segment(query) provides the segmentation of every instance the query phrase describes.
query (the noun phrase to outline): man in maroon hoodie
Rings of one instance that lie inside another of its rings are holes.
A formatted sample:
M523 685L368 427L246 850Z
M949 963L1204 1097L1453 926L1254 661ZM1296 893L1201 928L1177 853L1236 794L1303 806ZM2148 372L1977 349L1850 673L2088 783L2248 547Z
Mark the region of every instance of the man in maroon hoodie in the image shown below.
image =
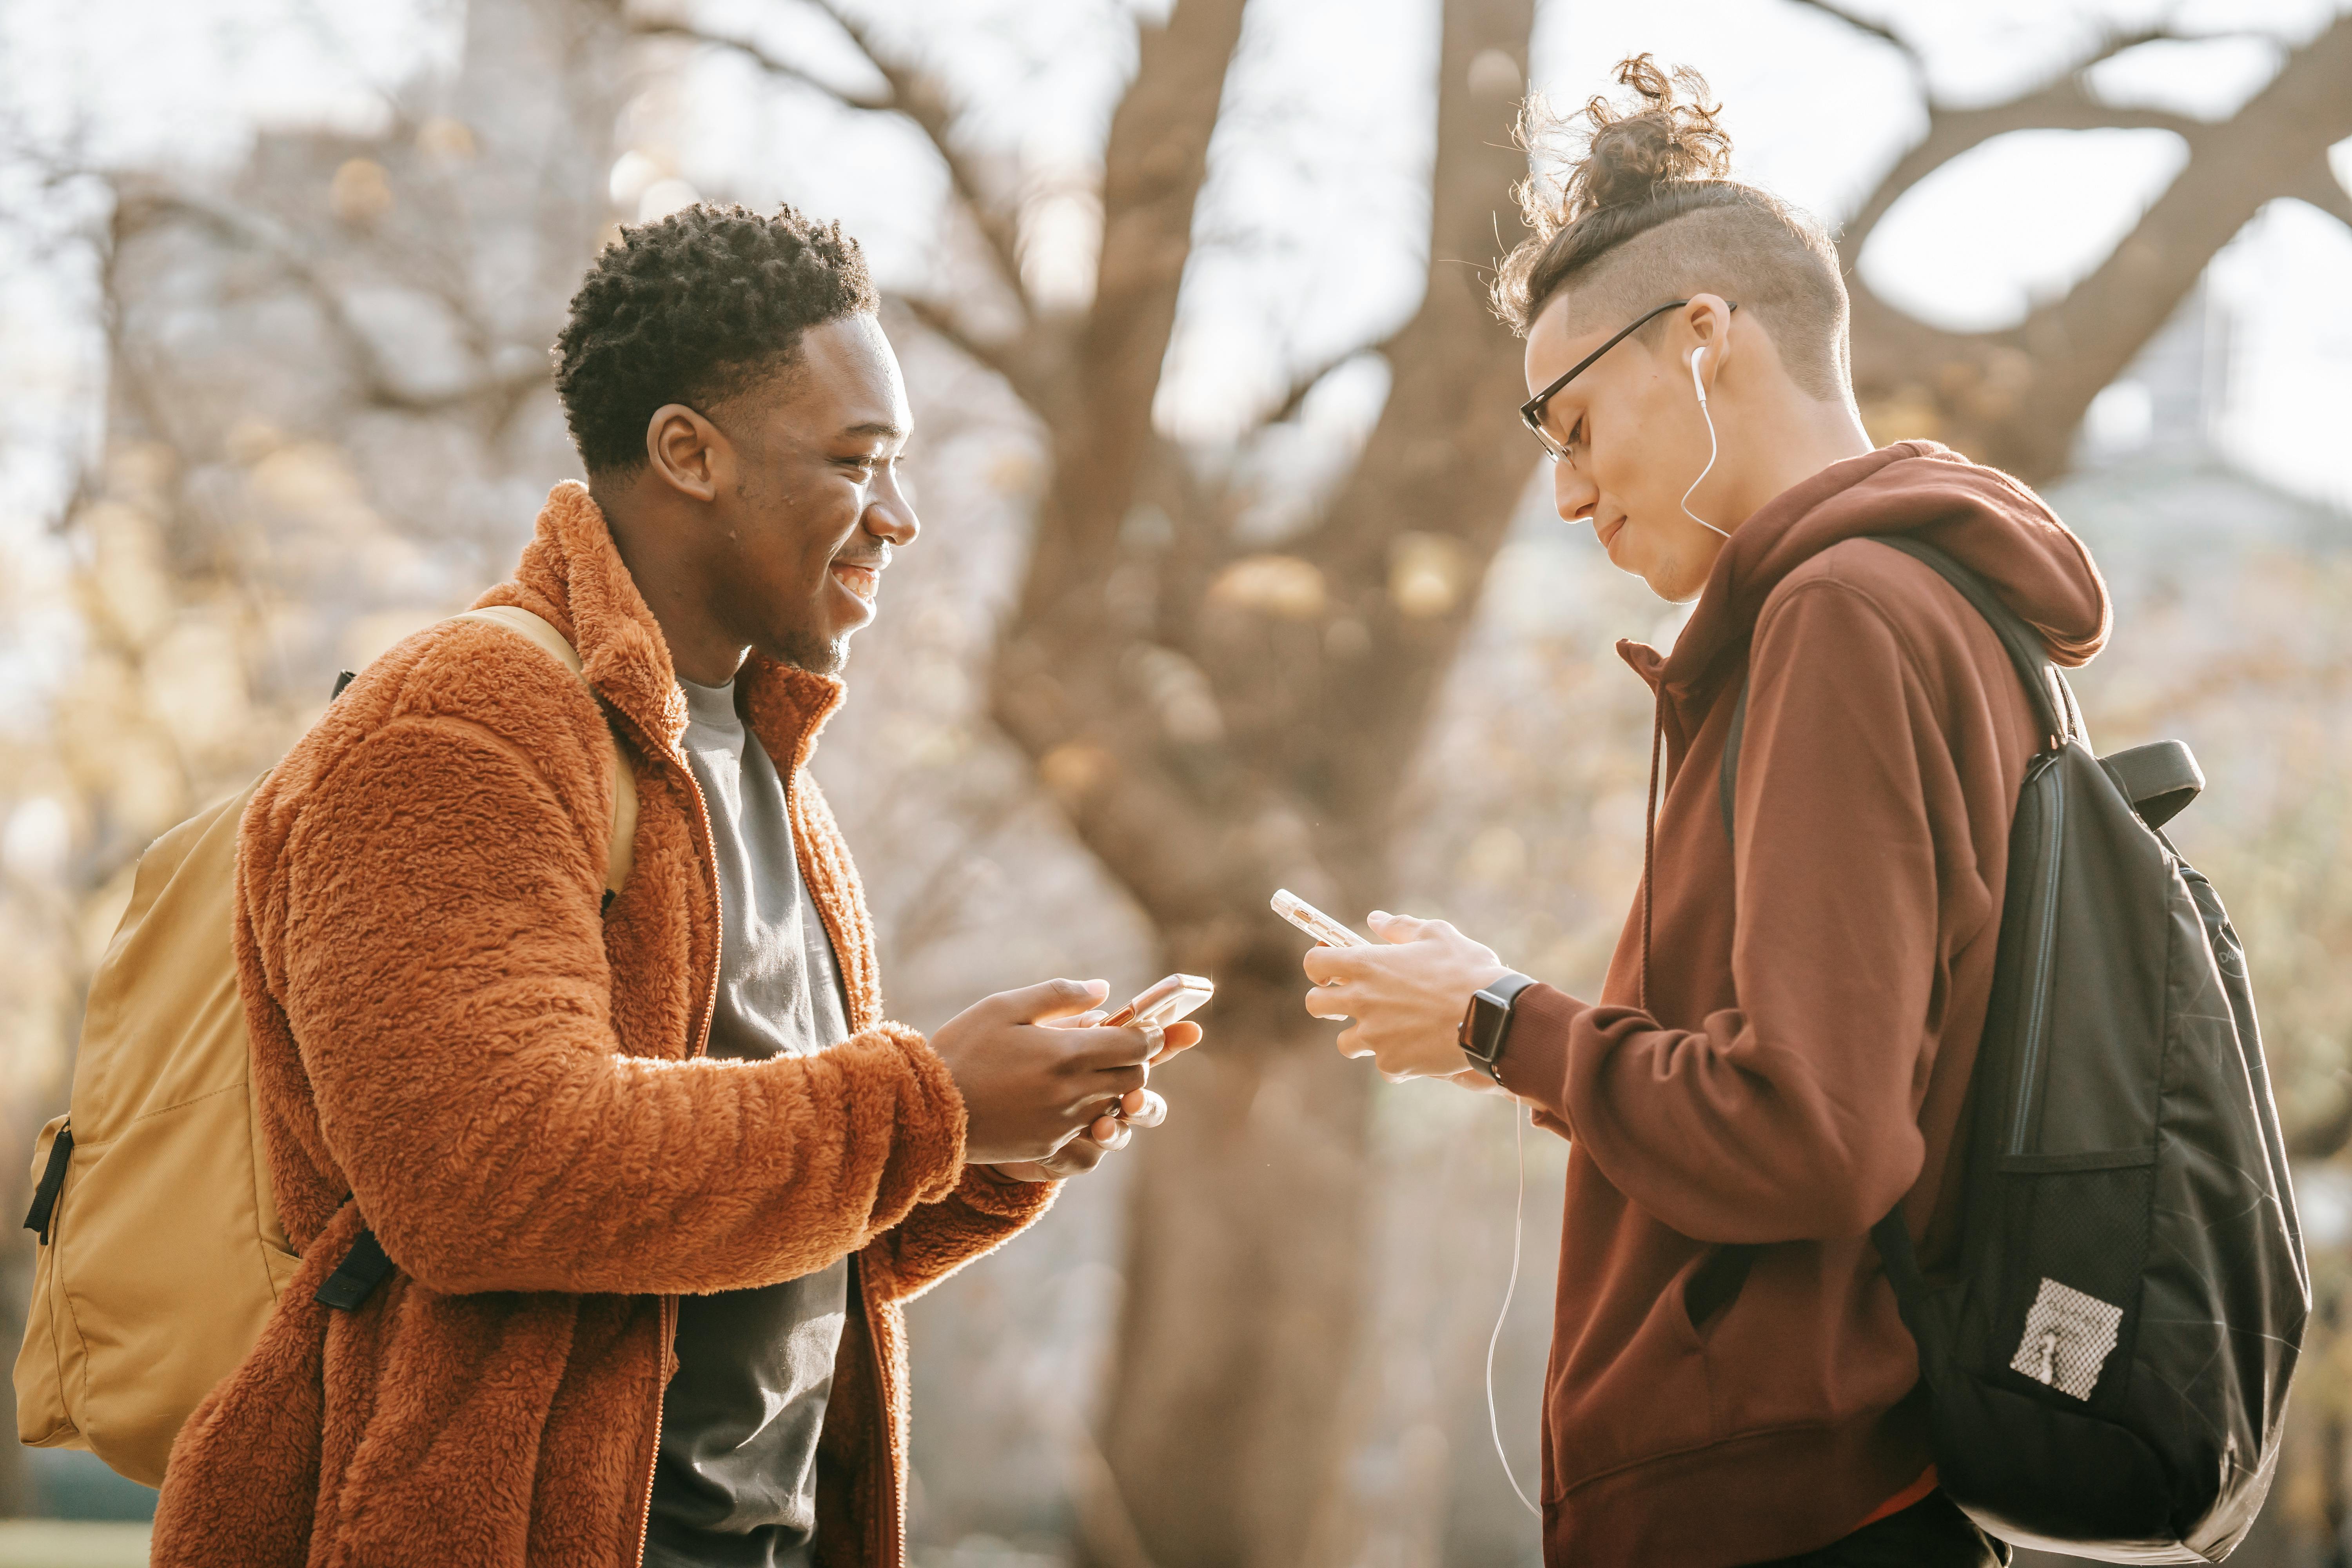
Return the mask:
M1528 340L1528 421L1553 458L1559 516L1591 524L1612 563L1696 609L1669 655L1627 642L1619 650L1655 693L1651 824L1643 879L1597 1003L1528 980L1448 924L1374 913L1378 946L1309 953L1310 1012L1357 1020L1339 1043L1393 1077L1438 1076L1515 1094L1572 1144L1544 1431L1541 1495L1546 1563L1975 1565L2009 1558L1935 1487L1913 1347L1866 1232L1898 1205L1931 1269L1951 1250L1968 1085L1989 1001L2012 812L2027 762L2044 742L2012 667L1988 624L1929 566L1865 536L1912 535L1981 574L2070 666L2089 658L2107 632L2105 589L2083 546L2023 485L1926 440L1873 449L1847 384L1847 303L1834 252L1816 225L1763 193L1722 178L1728 148L1696 78L1668 79L1643 58L1619 69L1646 102L1624 116L1597 105L1587 153L1497 282L1498 306ZM1720 808L1720 775L1742 685L1748 691L1732 825Z

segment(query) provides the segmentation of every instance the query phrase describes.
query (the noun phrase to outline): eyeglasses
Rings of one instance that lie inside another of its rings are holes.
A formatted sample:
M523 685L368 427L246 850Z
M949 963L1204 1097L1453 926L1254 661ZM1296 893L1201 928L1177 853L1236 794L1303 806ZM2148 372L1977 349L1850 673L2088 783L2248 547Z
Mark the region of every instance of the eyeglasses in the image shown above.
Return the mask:
M1627 325L1539 393L1520 406L1521 418L1556 464L1564 461L1574 467L1571 444L1556 438L1546 426L1548 403L1570 382L1616 345L1659 314L1688 305L1689 300L1676 300L1654 308ZM1738 305L1730 302L1727 309L1736 312Z

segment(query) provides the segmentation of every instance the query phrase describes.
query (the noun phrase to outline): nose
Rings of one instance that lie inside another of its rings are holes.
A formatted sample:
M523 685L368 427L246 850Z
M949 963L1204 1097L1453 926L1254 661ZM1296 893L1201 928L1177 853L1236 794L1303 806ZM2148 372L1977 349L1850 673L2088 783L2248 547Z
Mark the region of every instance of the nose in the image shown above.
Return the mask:
M1566 461L1553 464L1556 510L1562 520L1572 524L1590 521L1597 506L1598 487Z
M920 533L919 521L898 473L895 463L884 468L875 483L863 521L865 531L900 548L911 544Z

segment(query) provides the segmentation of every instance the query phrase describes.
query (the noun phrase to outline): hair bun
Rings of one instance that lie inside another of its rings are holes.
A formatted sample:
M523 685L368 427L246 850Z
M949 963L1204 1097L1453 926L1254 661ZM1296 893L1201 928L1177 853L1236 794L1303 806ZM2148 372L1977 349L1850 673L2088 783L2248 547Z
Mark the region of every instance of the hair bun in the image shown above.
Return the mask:
M1709 102L1706 83L1697 72L1686 67L1665 72L1646 53L1622 60L1613 73L1618 83L1633 90L1636 100L1622 108L1596 94L1583 110L1582 155L1571 162L1559 186L1561 200L1554 223L1571 221L1591 210L1646 200L1673 182L1727 177L1732 141L1717 121L1721 105Z

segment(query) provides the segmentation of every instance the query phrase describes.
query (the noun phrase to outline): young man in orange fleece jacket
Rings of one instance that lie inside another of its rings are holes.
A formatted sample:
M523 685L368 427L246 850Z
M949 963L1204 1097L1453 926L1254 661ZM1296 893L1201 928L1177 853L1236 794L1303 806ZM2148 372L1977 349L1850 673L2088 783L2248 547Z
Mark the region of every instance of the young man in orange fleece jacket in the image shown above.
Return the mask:
M1846 381L1847 301L1835 253L1816 225L1764 193L1722 177L1728 148L1696 79L1685 105L1646 56L1620 68L1648 102L1623 119L1600 111L1562 208L1536 207L1537 236L1504 266L1497 304L1527 339L1528 419L1552 458L1559 515L1592 524L1612 562L1694 611L1670 652L1619 645L1656 698L1651 837L1643 885L1596 1002L1531 981L1446 923L1373 914L1380 946L1309 953L1310 1012L1357 1020L1339 1044L1395 1076L1439 1076L1517 1095L1571 1142L1540 1481L1546 1563L1984 1568L2010 1555L1934 1486L1914 1349L1867 1232L1898 1205L1928 1267L1950 1254L1958 1189L1950 1170L1990 997L2012 816L2027 763L2044 742L2025 693L1988 622L1927 564L1864 536L1905 534L1937 547L1983 575L2069 665L2088 659L2106 636L2107 596L2085 549L2024 486L1927 440L1872 449ZM1727 750L1738 747L1737 797L1727 820L1720 792Z
M1101 985L1060 980L985 999L926 1039L883 1016L872 932L847 852L807 768L850 634L872 616L881 574L919 527L895 474L912 419L856 244L793 215L693 209L625 234L593 267L558 346L558 385L591 482L556 486L514 578L482 597L543 616L577 647L587 685L522 637L483 623L447 622L413 637L362 673L258 790L241 826L236 949L278 1207L304 1260L253 1353L198 1409L175 1445L156 1517L154 1563L269 1568L323 1563L476 1568L901 1564L908 1381L899 1303L1034 1220L1061 1175L1087 1168L1163 1109L1144 1088L1149 1062L1199 1035L1091 1027ZM313 1299L364 1227L397 1267L352 1311ZM636 785L633 861L616 896L604 894L614 778L610 726Z

